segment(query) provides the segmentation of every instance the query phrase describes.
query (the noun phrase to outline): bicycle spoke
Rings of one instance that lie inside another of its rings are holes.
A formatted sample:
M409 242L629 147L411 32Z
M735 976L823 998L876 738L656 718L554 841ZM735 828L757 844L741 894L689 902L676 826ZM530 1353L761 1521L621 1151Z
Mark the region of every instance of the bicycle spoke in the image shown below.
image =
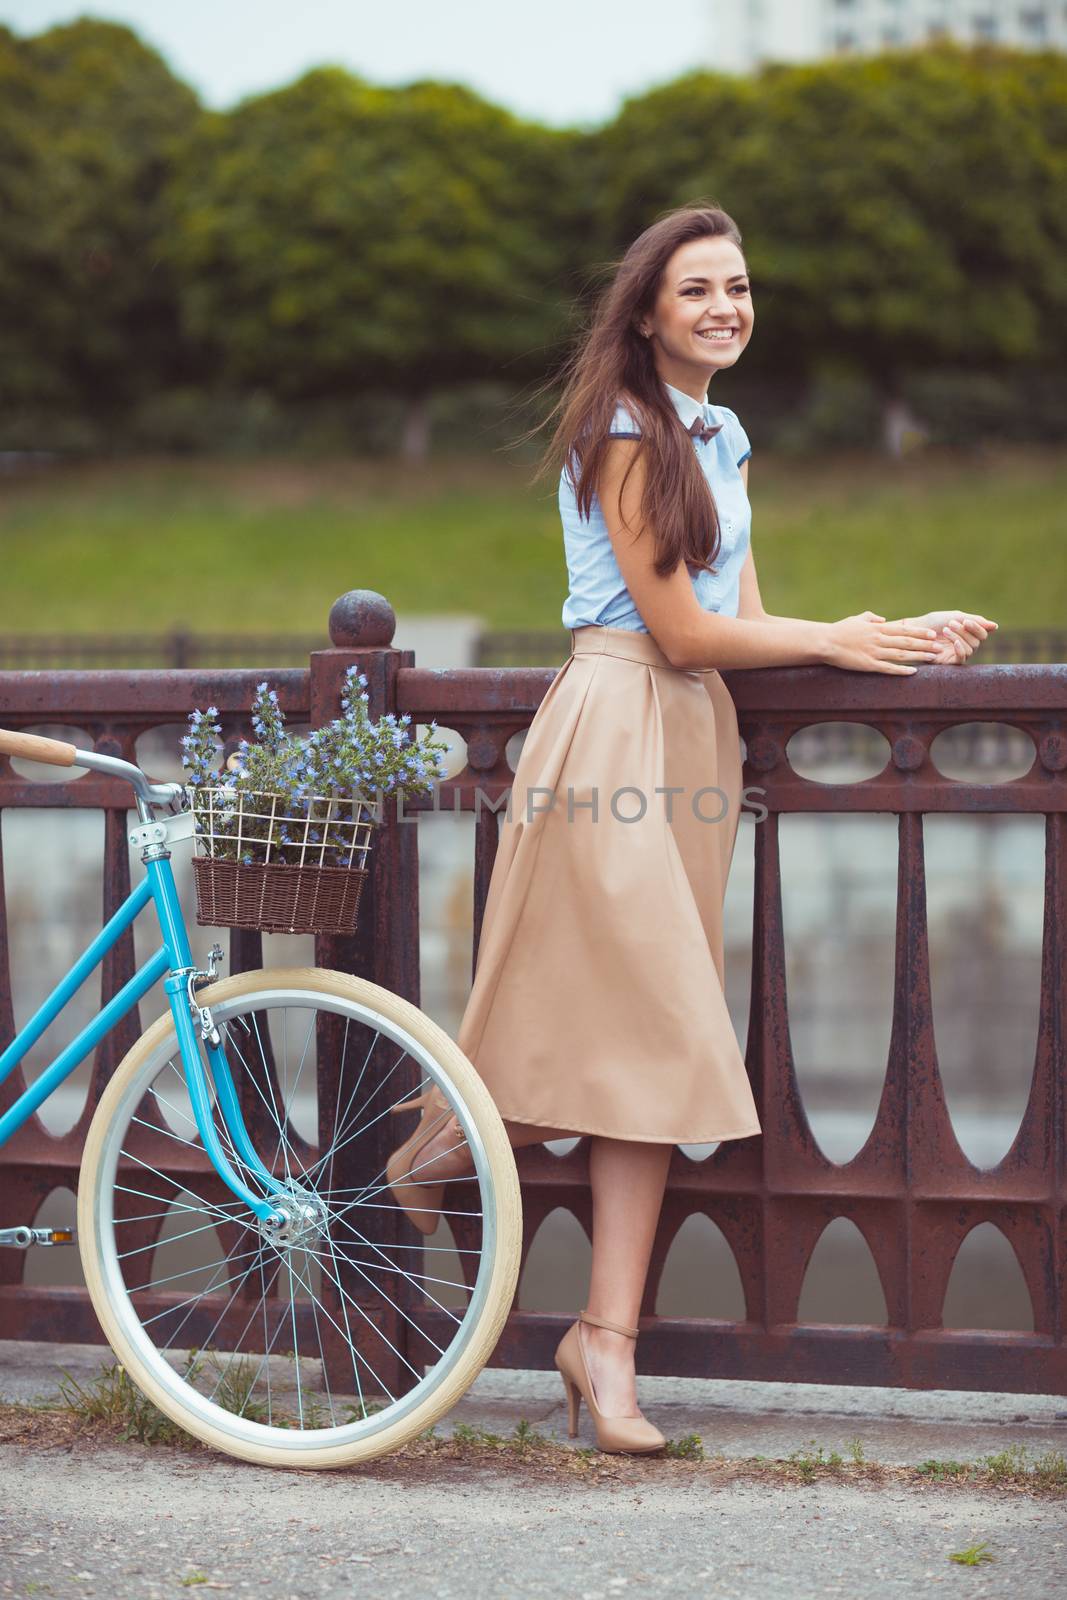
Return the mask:
M274 1076L270 1070L259 1029L258 1013L252 1011L252 1028L255 1034L263 1070L264 1081L269 1094L279 1138L281 1151L285 1165L287 1178L292 1182L292 1172L289 1165L288 1154L288 1143L285 1137L285 1125L278 1112L274 1086ZM287 1046L285 1020L283 1015L282 1032L284 1058L287 1062Z
M363 1209L372 1210L382 1210L395 1213L404 1210L395 1202L391 1204L373 1201L369 1202L353 1201L331 1213L336 1220L340 1220L358 1205ZM483 1213L479 1211L467 1211L440 1207L435 1209L433 1214L439 1218L458 1217L483 1219Z
M264 1075L270 1095L269 1101L260 1086L255 1073L251 1071L238 1045L232 1038L232 1033L225 1036L227 1043L232 1045L247 1076L273 1122L278 1134L278 1140L268 1170L272 1171L276 1165L279 1153L283 1155L287 1180L293 1181L288 1157L289 1149L284 1130L284 1123L280 1120L269 1069L262 1051L262 1041L259 1037L257 1028L256 1033L264 1069ZM303 1166L299 1163L302 1176L306 1176Z
M172 1211L192 1211L198 1214L214 1215L218 1219L224 1221L233 1221L236 1217L222 1210L216 1202L201 1201L199 1205L183 1206L178 1200L169 1204L168 1209L155 1215L165 1216ZM116 1183L114 1187L115 1191L149 1199L159 1199L159 1196ZM144 1220L131 1218L115 1217L114 1221L117 1226L127 1221ZM240 1209L248 1211L243 1202L235 1200L232 1204L235 1210ZM180 1185L180 1192L189 1192L187 1186Z
M169 1236L165 1239L161 1238L149 1244L118 1253L118 1259L123 1260L148 1251L156 1251L164 1245L170 1245L199 1234L208 1230L214 1231L217 1225L213 1220L181 1234Z
M375 1381L389 1397L391 1402L395 1403L397 1398L375 1371L369 1360L363 1353L358 1351L354 1341L350 1346L354 1356L358 1355L367 1367ZM364 1319L394 1351L394 1354L398 1354L388 1339L366 1315L356 1301L351 1301L354 1307ZM330 1314L329 1310L320 1302L320 1306L324 1315L338 1332L342 1331L336 1321ZM313 1292L310 1285L306 1283L296 1274L298 1280L311 1296ZM421 1378L416 1369L405 1361L405 1363L417 1378ZM348 1298L342 1286L337 1284L342 1296Z
M199 1140L186 1139L177 1134L169 1127L164 1130L166 1136L178 1143L189 1148L203 1149L203 1147ZM161 1131L158 1126L150 1123L142 1118L135 1116L130 1120L134 1123L144 1127L157 1134Z
M201 1262L160 1279L151 1279L135 1286L128 1286L127 1291L130 1295L159 1288L166 1284L194 1274L203 1272L205 1268ZM255 1253L258 1245L252 1249L243 1252L238 1256L232 1258L234 1262L244 1259L248 1255Z
M433 1164L444 1156L466 1147L467 1140L461 1138L460 1142L430 1157L411 1166L408 1170L405 1181L413 1174ZM371 1199L388 1189L388 1182L380 1181L384 1176L384 1172L370 1180L364 1189L356 1195L356 1204L363 1197ZM461 1173L457 1178L438 1180L443 1182L462 1181L469 1176Z
M272 1416L271 1379L269 1357L271 1345L267 1337L267 1287L264 1281L265 1274L262 1256L260 1262L261 1304L263 1313L264 1357L266 1364L267 1398L267 1419L270 1426ZM272 1288L280 1272L280 1264L271 1281ZM249 1388L249 1394L251 1394L255 1378Z
M376 1044L382 1036L381 1030L375 1030L374 1038L368 1050L358 1076L346 1104L344 1113L340 1117L339 1127L337 1109L340 1103L339 1085L334 1127L330 1150L331 1172L333 1159L340 1147L338 1140L344 1138L349 1126L349 1114L354 1099L363 1080ZM395 1062L393 1067L389 1071L395 1070Z
M165 1106L177 1116L181 1117L195 1129L196 1125L195 1115L185 1112L182 1108L174 1106L157 1088L153 1088L152 1094L158 1105ZM164 1126L167 1119L163 1118ZM167 1128L168 1133L173 1129ZM182 1082L184 1087L184 1076Z
M391 1105L386 1107L368 1122L351 1132L344 1130L347 1135L334 1147L333 1154L335 1155L387 1115L407 1097L407 1091L403 1091ZM329 1153L323 1153L313 1165L308 1176L309 1182L325 1162ZM378 1088L392 1075L405 1057L406 1052L388 1070L380 1082ZM374 1097L375 1089L361 1107L359 1115Z
M337 1141L341 1100L341 1090L344 1076L351 1019L346 1018L338 1065L336 1091L334 1102L334 1115L333 1128L329 1146L331 1153L329 1169L326 1182L328 1187L332 1181L334 1158L333 1152ZM368 1063L376 1041L380 1034L376 1032L372 1043L365 1057L356 1086L357 1090Z
M298 1337L296 1322L295 1299L293 1283L292 1251L287 1251L285 1261L289 1276L289 1296L293 1335L294 1363L297 1382L298 1408L301 1427L303 1427L303 1405L300 1375L300 1363Z
M385 1291L376 1286L373 1279L368 1278L360 1265L354 1261L348 1260L347 1264L361 1276L375 1291L395 1311L430 1343L431 1343L440 1355L443 1351L422 1327L411 1318L405 1310L388 1296ZM332 1278L336 1285L342 1294L346 1293L338 1278ZM379 1335L389 1343L388 1338L379 1330ZM390 1348L394 1350L394 1354L400 1355L390 1343ZM410 1365L404 1357L400 1358L405 1360L405 1364ZM357 1302L353 1302L360 1309ZM324 1266L323 1270L328 1270Z
M466 1284L460 1281L433 1277L428 1275L414 1274L399 1268L393 1263L387 1260L383 1263L365 1261L361 1263L341 1252L341 1260L356 1270L366 1269L392 1273L403 1278L427 1297L440 1310L450 1317L458 1326L462 1319L436 1299L429 1291L422 1287L425 1283L436 1283L447 1287L468 1290ZM309 1249L307 1253L319 1256L323 1254Z
M324 1268L337 1288L341 1296L348 1301L364 1320L370 1325L398 1359L410 1370L417 1380L421 1380L421 1376L416 1369L396 1347L380 1327L370 1318L357 1301L350 1296L338 1279L331 1274Z
M242 1274L232 1291L229 1299L216 1318L215 1322L203 1342L203 1348L210 1347L212 1341L230 1307L236 1298L245 1280L254 1269L254 1262ZM257 1257L261 1258L262 1252L256 1251ZM203 1298L203 1291L200 1297Z
M346 1340L352 1357L353 1375L356 1381L358 1395L361 1407L365 1414L366 1408L356 1361L355 1344L351 1332L346 1305L343 1299L340 1303L345 1323ZM336 1264L336 1260L333 1241L331 1235L327 1232L326 1239Z

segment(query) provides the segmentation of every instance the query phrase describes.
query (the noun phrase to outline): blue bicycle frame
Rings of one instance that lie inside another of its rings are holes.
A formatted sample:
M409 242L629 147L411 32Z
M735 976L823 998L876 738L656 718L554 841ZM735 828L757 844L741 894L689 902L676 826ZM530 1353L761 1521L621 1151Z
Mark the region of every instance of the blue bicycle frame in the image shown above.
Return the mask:
M145 876L0 1057L0 1083L5 1080L150 901L156 906L163 944L0 1118L0 1146L10 1137L161 977L168 997L195 1120L206 1153L223 1181L263 1222L282 1223L286 1219L269 1200L251 1190L233 1170L212 1121L209 1088L190 1003L189 982L196 973L183 914L165 842L166 819L159 819L153 826L161 841L144 849ZM218 1034L202 1037L219 1106L233 1147L270 1194L285 1195L290 1191L266 1169L252 1145L240 1109L233 1078ZM152 822L147 798L173 797L181 786L152 786L138 769L125 762L76 751L77 763L126 776L136 772L138 810L143 824Z

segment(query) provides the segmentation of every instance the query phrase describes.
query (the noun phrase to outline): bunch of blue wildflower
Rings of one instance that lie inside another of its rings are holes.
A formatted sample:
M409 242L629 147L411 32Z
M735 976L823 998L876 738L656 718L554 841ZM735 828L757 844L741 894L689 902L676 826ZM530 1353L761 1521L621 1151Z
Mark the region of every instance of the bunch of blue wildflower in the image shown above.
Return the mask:
M216 819L222 814L223 826L214 826L211 855L253 865L267 860L284 864L353 865L353 843L369 837L369 824L381 821L381 796L400 790L415 793L427 792L443 775L447 742L436 737L436 720L417 744L409 736L410 717L387 715L372 724L368 712L367 678L354 667L348 670L342 692L342 716L302 737L287 733L277 694L265 681L258 685L252 708L252 726L257 742L242 740L224 775L212 766L220 736L215 708L190 715L191 735L182 741L198 827L205 830L208 795L197 790L217 789L211 797ZM235 835L240 810L240 839L218 835Z
M190 785L201 786L217 784L221 781L216 763L221 736L217 707L211 706L204 712L194 709L189 718L190 732L181 739L183 765L188 773Z

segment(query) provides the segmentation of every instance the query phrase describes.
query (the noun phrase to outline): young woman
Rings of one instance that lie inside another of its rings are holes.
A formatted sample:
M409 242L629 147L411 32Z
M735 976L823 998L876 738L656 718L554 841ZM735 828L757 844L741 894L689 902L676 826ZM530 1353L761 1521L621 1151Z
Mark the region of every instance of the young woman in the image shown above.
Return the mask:
M742 800L738 724L721 669L814 665L901 675L965 660L996 623L958 610L889 621L869 610L832 623L769 615L763 610L750 540L747 436L733 410L707 401L710 379L736 364L752 336L755 311L739 231L729 216L711 204L676 209L650 226L626 251L569 366L547 461L561 466L559 492L569 584L562 620L572 631L572 650L531 721L514 780L485 905L475 981L457 1038L493 1094L514 1145L588 1134L594 1256L587 1304L556 1350L575 1429L580 1394L588 1403L601 1449L649 1451L666 1442L636 1405L635 1339L648 1264L673 1146L755 1136L761 1128L724 998L722 906ZM471 1169L458 1126L431 1092L421 1098L421 1125L388 1163L393 1193L424 1233L435 1227L444 1181Z

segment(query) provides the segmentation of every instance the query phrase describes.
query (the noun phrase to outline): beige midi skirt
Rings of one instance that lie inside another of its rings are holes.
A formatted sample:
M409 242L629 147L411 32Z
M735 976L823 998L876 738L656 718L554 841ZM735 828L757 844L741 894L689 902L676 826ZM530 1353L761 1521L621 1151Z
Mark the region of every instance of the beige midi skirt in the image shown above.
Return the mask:
M725 1002L722 909L741 800L741 760L736 708L718 671L674 669L649 633L586 625L572 630L572 653L552 682L527 731L505 812L484 911L474 982L457 1037L506 1119L576 1133L652 1142L701 1143L750 1136L761 1132L747 1073Z

